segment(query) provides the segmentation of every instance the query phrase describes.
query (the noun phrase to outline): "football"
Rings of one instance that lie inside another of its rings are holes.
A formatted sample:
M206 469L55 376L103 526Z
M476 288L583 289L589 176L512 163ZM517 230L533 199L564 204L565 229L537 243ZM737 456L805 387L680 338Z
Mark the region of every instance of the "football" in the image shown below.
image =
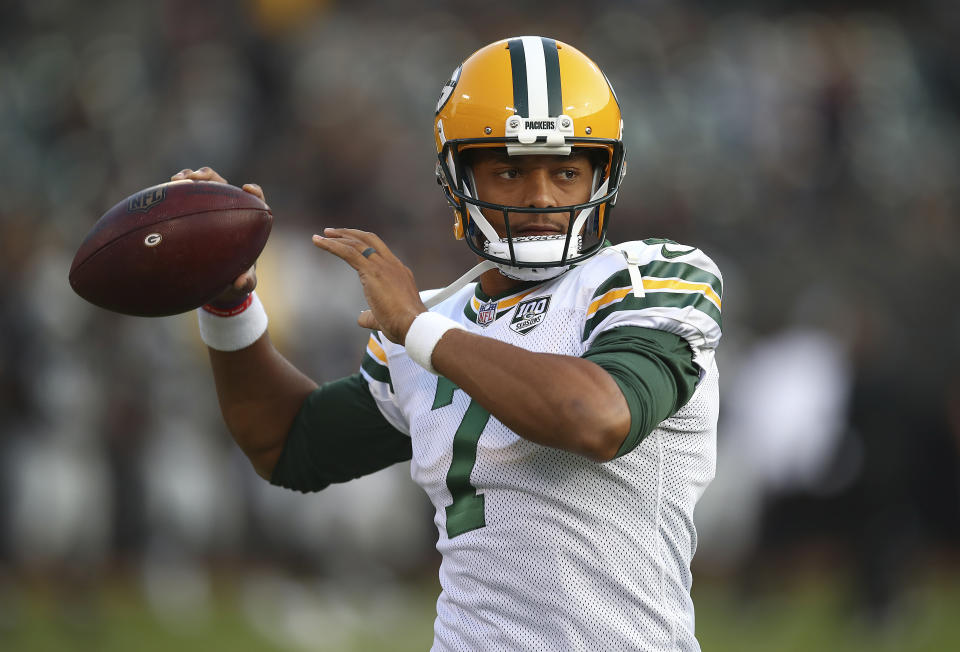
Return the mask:
M78 295L97 306L123 314L151 317L179 314L200 307L217 296L256 261L269 237L273 218L270 208L257 197L231 185L203 181L181 180L162 184L141 190L115 205L98 220L79 247L69 273L69 282Z

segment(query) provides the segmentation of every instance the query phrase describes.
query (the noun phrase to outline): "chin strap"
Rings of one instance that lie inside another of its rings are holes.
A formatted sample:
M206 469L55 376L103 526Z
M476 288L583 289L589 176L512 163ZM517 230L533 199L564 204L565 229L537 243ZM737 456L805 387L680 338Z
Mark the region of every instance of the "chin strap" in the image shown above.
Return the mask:
M424 301L424 305L428 310L450 297L469 283L478 276L487 271L496 267L498 265L492 261L484 260L472 268L466 273L443 289Z
M500 237L482 214L478 206L470 202L466 202L466 208L468 213L477 227L488 241L499 241ZM463 191L466 196L472 198L471 189L476 187L475 179L472 168L468 166L464 169L467 176L468 183L464 185Z

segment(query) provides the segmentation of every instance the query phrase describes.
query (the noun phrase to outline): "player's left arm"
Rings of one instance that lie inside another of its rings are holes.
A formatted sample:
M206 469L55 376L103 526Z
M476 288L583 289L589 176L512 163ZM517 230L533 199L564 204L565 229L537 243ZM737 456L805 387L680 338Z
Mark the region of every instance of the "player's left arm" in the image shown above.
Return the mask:
M670 416L690 399L699 376L689 348L681 338L672 334L634 327L620 327L600 336L584 357L532 352L500 341L459 330L449 330L439 342L432 355L433 366L520 436L540 444L570 451L603 462L628 453L663 420Z
M453 382L514 432L533 442L577 453L598 461L606 461L615 457L636 430L636 419L620 382L599 364L587 358L533 352L496 340L460 330L449 330L439 341L432 353L432 364L439 373ZM392 341L402 343L414 319L426 309L420 300L412 274L375 234L349 229L325 229L324 237L314 236L314 244L338 256L357 270L371 311L364 312L358 321L362 327L378 329ZM363 257L362 252L372 247L377 253ZM675 398L677 390L673 387L670 391Z

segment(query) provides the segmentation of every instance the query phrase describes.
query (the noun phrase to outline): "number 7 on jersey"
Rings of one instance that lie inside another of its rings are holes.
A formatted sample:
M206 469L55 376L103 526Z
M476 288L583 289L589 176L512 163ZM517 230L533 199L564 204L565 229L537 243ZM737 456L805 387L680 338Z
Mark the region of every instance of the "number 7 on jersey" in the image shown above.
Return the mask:
M446 528L449 539L469 531L485 527L484 495L477 493L476 488L470 484L470 476L476 463L477 451L480 436L490 417L490 413L471 398L470 402L453 439L453 448L451 464L447 474L446 483L453 499L451 504L446 507ZM438 409L452 404L454 392L458 387L445 377L438 377L437 389L432 409Z

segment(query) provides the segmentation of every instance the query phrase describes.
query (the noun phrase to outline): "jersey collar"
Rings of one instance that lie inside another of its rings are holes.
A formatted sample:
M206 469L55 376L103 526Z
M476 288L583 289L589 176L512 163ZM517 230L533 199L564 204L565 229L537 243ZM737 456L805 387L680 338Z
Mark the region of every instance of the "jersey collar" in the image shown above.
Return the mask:
M532 281L523 283L497 296L490 296L482 291L479 281L476 285L474 296L470 297L464 308L464 315L473 323L485 326L498 319L526 297L534 292L547 281Z
M526 297L541 286L564 277L570 270L568 269L558 276L553 278L540 281L526 281L497 296L490 296L483 292L480 281L476 282L474 296L469 299L464 308L464 314L471 322L485 326L498 319ZM608 240L604 240L601 250L608 248L612 243ZM480 314L482 310L484 312L483 323L481 323ZM490 304L495 304L495 313L493 306Z

